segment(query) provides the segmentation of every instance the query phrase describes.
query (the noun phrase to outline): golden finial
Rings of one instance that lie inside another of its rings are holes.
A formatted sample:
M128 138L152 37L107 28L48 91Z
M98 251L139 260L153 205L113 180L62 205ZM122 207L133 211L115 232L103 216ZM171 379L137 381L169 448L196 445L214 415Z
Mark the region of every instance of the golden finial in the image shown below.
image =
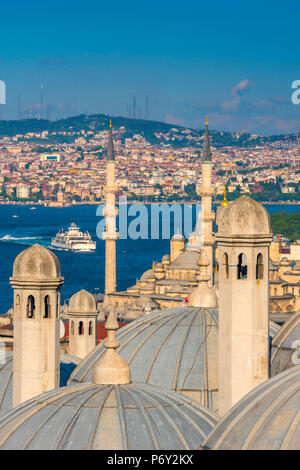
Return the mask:
M109 127L112 128L112 121L110 117L110 120Z
M155 268L155 261L153 260L152 267L153 271Z
M208 124L208 119L206 115L206 127Z
M224 185L224 197L222 203L221 201L221 206L226 207L229 203L229 202L226 197L226 185Z

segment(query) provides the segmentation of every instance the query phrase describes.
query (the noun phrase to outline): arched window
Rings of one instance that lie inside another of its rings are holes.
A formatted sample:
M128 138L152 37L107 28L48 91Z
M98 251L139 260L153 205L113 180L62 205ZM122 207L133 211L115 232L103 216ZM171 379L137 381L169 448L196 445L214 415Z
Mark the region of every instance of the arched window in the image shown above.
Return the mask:
M243 253L241 253L238 257L237 274L237 278L240 279L247 279L247 259L245 254Z
M277 294L277 288L274 288L274 296L278 295Z
M224 279L228 279L229 277L229 265L228 254L226 253L224 253L223 258L224 275Z
M27 318L34 318L35 310L35 301L33 296L31 295L29 295L27 301L27 305L26 314Z
M93 333L93 328L92 321L90 321L89 324L89 335L92 335Z
M71 335L74 335L74 321L71 321Z
M79 335L83 335L84 333L84 328L83 323L81 320L79 323L78 329L78 333Z
M257 257L256 270L256 279L263 279L263 273L264 269L263 262L263 257L261 253L259 253Z
M46 295L44 299L44 318L50 318L50 309L51 311L50 304L50 299L49 295Z

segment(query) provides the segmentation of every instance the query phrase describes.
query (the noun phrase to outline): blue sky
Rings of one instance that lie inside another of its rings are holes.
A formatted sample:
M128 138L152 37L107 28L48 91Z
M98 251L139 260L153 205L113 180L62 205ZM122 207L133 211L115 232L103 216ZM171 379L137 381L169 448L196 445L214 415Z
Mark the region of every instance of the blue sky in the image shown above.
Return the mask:
M44 101L49 106L51 119L82 113L102 113L125 116L127 102L130 107L136 94L137 112L144 116L145 96L149 95L149 110L151 119L171 122L193 127L202 127L206 113L212 129L255 132L264 134L300 131L300 107L291 103L291 83L300 78L299 18L300 2L292 0L288 2L263 0L241 1L205 0L134 0L109 2L100 0L70 1L45 0L41 2L31 0L13 1L1 3L0 54L0 79L5 81L7 89L7 104L1 107L2 117L15 120L18 110L18 91L21 95L21 102L24 114L33 106L38 108L40 100L40 85L44 84Z

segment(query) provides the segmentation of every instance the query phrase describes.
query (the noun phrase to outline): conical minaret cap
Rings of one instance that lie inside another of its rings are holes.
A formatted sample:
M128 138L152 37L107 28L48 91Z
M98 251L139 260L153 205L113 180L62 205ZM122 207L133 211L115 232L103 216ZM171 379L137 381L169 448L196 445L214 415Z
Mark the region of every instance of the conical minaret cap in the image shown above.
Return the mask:
M202 161L205 162L210 162L212 158L212 154L210 148L210 142L208 130L208 126L207 117L206 120L205 129L203 145L202 157Z
M108 139L107 156L107 160L110 161L115 161L115 157L113 139L113 135L112 131L111 120L110 121L109 134Z
M126 384L130 383L130 369L127 363L119 354L116 350L119 344L116 338L116 332L119 327L116 317L116 313L114 308L111 308L107 319L105 325L107 332L107 338L104 343L106 351L96 365L94 369L93 382L100 385L103 384Z

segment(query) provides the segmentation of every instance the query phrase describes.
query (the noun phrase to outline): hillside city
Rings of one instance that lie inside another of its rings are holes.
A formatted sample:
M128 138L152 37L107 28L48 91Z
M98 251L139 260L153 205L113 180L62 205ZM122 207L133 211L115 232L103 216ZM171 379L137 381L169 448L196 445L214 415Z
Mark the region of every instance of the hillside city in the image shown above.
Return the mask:
M0 136L0 202L34 202L49 205L61 205L80 202L93 203L103 200L103 188L105 184L105 154L107 142L107 128L98 129L86 128L80 130L69 127L70 129L20 133ZM200 199L199 190L201 183L201 169L200 164L203 136L189 129L169 126L164 130L154 131L153 139L148 139L143 132L128 134L126 126L113 124L113 130L115 146L118 196L127 196L128 200L159 201L192 201ZM214 146L214 135L212 130L213 170L212 179L215 200L221 200L226 185L229 198L234 199L241 194L248 194L260 201L269 202L273 201L293 202L300 201L300 171L299 166L300 146L297 139L292 145L284 145L279 141L242 147L237 145ZM254 141L257 136L251 136Z

